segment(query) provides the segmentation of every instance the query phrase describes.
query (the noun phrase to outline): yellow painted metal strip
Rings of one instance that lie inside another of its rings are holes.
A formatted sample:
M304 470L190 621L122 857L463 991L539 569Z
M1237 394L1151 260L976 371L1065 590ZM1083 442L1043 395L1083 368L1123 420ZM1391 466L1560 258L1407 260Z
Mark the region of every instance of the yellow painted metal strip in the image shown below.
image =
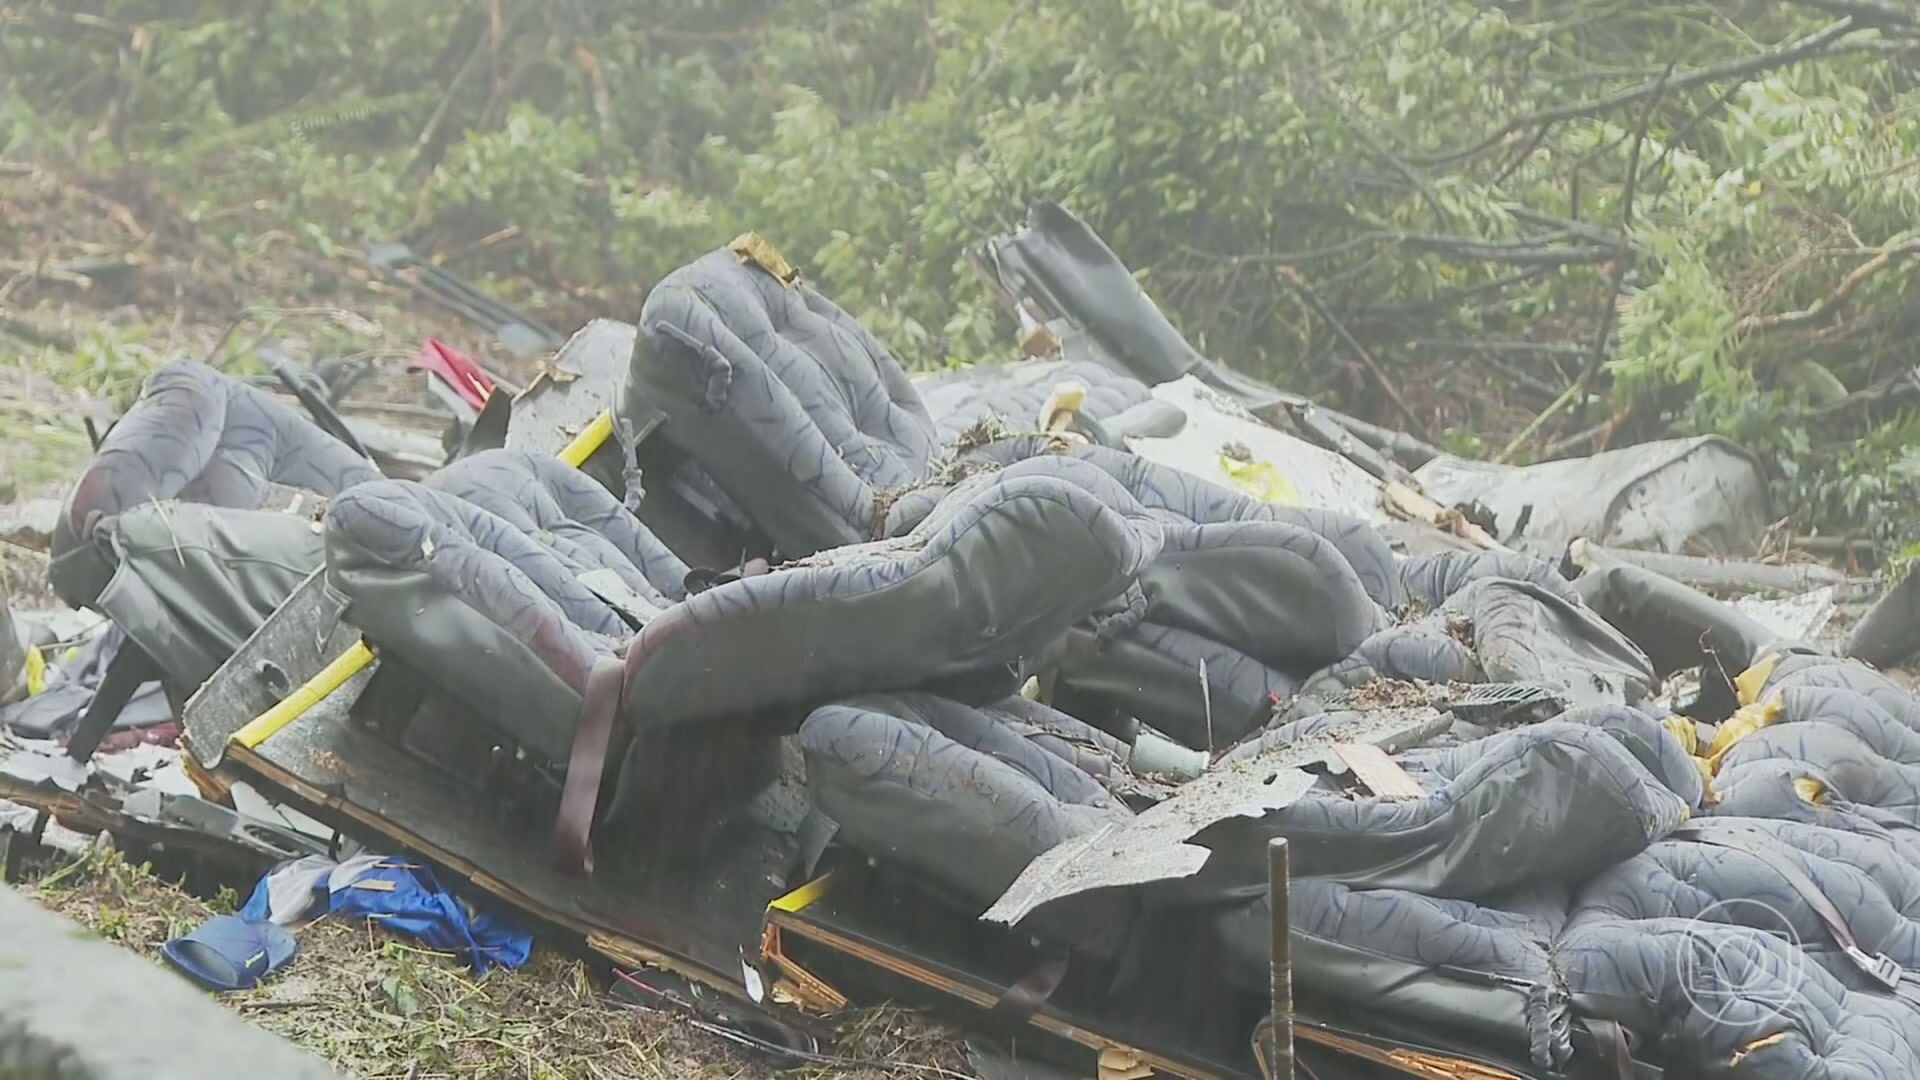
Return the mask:
M560 459L575 468L579 468L611 435L614 429L611 411L602 413L586 426L559 454Z
M833 874L829 873L807 883L801 887L771 901L768 906L768 910L777 910L791 914L800 911L823 897L830 891Z
M372 661L373 654L364 641L360 641L330 663L310 680L236 732L229 741L252 749L297 718L333 692ZM613 433L613 415L608 411L600 414L558 454L559 459L578 469Z
M338 688L372 661L373 654L364 641L359 641L331 662L313 678L234 733L230 741L241 746L253 748L297 718Z

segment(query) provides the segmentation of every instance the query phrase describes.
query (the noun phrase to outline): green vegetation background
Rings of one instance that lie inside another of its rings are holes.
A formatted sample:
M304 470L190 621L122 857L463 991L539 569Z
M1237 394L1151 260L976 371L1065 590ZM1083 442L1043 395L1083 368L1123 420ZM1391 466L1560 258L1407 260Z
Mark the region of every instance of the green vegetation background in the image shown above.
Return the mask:
M593 314L632 318L652 281L749 227L770 236L819 286L869 324L912 367L1006 355L1012 329L960 258L965 245L1012 226L1030 199L1059 199L1093 222L1194 341L1214 357L1466 452L1524 460L1688 432L1731 434L1771 462L1791 530L1868 533L1897 550L1919 539L1920 423L1899 386L1920 360L1911 266L1920 249L1920 19L1889 0L1646 2L1639 0L447 0L0 0L0 160L50 160L147 185L243 261L271 234L330 257L397 236L565 324Z

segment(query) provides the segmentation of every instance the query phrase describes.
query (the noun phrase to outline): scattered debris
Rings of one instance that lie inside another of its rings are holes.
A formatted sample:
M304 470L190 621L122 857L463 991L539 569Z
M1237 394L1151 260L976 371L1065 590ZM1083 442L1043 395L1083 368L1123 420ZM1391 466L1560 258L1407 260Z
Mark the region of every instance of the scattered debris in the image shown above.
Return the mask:
M1446 505L1480 504L1494 512L1502 541L1556 557L1576 537L1615 547L1670 553L1707 550L1735 556L1756 550L1769 523L1767 485L1754 458L1729 441L1713 436L1643 444L1588 457L1515 467L1442 455L1414 472L1425 492Z

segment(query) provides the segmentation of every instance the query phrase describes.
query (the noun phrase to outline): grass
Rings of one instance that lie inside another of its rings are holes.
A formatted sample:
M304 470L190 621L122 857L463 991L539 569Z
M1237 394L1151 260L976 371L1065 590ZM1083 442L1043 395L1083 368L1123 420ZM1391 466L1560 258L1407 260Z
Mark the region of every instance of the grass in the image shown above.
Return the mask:
M327 916L296 931L300 950L290 965L254 991L218 996L219 1002L333 1064L345 1075L373 1080L465 1077L534 1080L561 1078L656 1080L742 1080L775 1076L774 1063L739 1050L679 1013L640 1009L615 1000L580 958L540 948L526 967L474 975L455 957L417 947L372 925ZM210 900L197 897L108 847L100 848L24 886L29 897L123 947L160 962L160 946L218 913L233 910L240 898L229 890ZM800 1079L965 1076L962 1052L949 1034L910 1013L883 1008L856 1012L843 1023L835 1049L844 1058L895 1065L812 1066L779 1074Z

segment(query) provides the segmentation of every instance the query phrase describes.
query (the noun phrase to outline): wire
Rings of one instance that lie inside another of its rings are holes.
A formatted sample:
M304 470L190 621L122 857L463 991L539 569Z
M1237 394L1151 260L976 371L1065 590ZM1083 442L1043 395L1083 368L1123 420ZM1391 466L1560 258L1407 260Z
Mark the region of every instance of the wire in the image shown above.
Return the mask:
M655 996L688 1012L687 1022L692 1026L732 1042L770 1054L792 1058L812 1064L850 1068L903 1070L958 1080L976 1080L968 1075L937 1066L887 1059L865 1059L829 1054L782 1045L749 1033L701 1018L693 1005L677 995L650 985L625 972L614 968L613 974L627 984ZM623 1007L638 1008L644 1007L616 1001Z

